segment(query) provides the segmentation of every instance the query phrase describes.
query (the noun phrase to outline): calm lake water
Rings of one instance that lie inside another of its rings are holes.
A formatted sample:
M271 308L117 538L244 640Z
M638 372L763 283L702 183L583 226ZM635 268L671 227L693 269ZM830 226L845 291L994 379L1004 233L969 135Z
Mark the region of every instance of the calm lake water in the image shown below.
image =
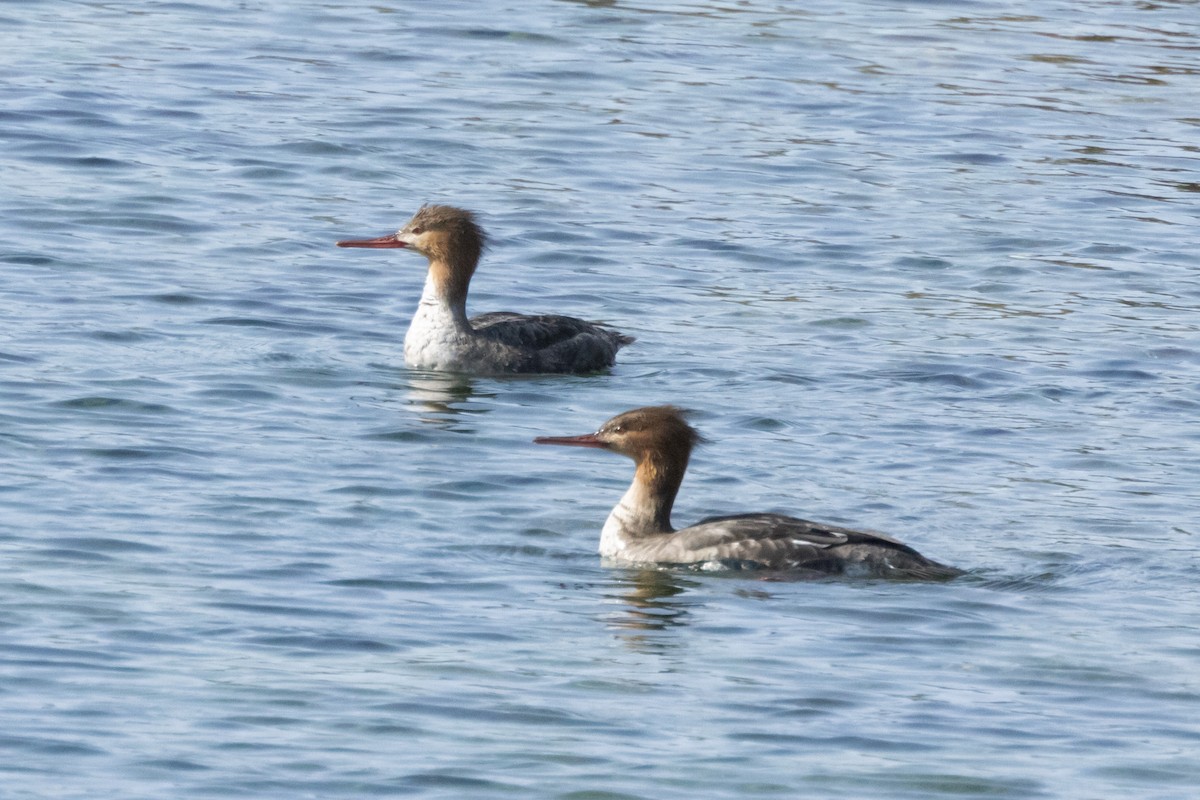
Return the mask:
M27 0L0 6L2 336L0 340L0 549L0 774L5 798L794 798L1192 798L1200 781L1200 429L1200 5L1169 1L693 3L679 2L72 2ZM971 574L944 586L839 579L791 582L610 567L594 554L601 524L632 474L629 462L598 452L534 447L534 435L586 433L617 411L661 401L689 406L711 443L697 453L676 510L679 525L713 513L775 510L888 532ZM639 338L609 375L478 380L405 369L400 342L423 281L423 260L409 253L336 250L334 240L393 231L426 200L475 208L495 238L471 294L472 310L555 311L604 320Z

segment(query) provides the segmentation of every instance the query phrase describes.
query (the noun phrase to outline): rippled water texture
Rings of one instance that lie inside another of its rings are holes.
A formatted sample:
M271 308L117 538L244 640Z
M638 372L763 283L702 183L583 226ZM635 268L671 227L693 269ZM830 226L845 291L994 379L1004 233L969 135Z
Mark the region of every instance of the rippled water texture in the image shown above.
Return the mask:
M1200 190L1200 8L1194 2L632 3L38 2L0 4L2 335L1 346L0 794L14 798L368 797L475 798L1188 798L1200 783L1200 609L1197 593L1200 367L1197 201ZM696 454L676 511L680 525L713 513L776 510L888 532L971 574L945 586L837 580L792 581L607 567L595 553L600 525L630 477L630 463L597 451L535 448L534 435L584 433L620 410L661 401L690 406L711 443ZM334 240L393 231L426 200L475 208L495 238L471 293L472 310L556 311L603 320L639 338L610 374L581 378L472 379L406 370L400 341L420 290L423 264L412 253L336 250Z

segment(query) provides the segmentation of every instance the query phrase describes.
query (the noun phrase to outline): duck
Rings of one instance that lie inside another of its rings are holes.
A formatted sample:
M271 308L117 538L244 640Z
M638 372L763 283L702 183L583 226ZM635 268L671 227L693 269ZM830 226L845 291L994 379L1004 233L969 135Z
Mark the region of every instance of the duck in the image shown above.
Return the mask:
M600 538L599 555L619 564L643 566L687 566L699 569L753 569L829 575L936 581L950 580L965 573L961 570L927 558L913 548L891 537L774 513L747 513L708 517L686 528L674 529L671 520L672 509L692 453L703 437L687 420L687 412L673 404L632 409L609 419L593 433L574 436L541 436L533 440L538 444L595 448L623 455L635 461L633 482L606 519Z
M559 315L528 315L505 311L481 314L467 319L466 304L469 285L489 239L472 211L452 206L426 204L396 233L370 239L336 241L338 247L379 249L408 248L429 259L423 291L404 340L405 365L413 368L481 374L525 373L591 374L613 367L619 350L635 339L600 323Z

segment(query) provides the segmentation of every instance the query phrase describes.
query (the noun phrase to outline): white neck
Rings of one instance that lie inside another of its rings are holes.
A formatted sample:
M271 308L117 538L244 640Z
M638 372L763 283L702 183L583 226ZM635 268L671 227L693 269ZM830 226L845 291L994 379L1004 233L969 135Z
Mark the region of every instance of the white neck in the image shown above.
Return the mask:
M641 538L672 532L669 520L670 508L662 509L662 497L656 497L645 482L636 478L610 513L603 528L600 541L599 552L602 556L616 558L628 557L626 551Z
M409 366L427 368L446 368L454 366L447 362L461 345L472 337L473 333L467 318L465 306L465 294L458 297L448 297L437 281L435 272L431 269L427 274L421 298L405 337L405 360Z

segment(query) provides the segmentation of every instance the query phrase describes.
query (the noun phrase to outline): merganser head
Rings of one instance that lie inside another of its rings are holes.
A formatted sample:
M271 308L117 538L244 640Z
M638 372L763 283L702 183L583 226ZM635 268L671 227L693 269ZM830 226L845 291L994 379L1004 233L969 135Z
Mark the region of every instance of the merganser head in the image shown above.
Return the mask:
M486 244L486 235L476 221L473 212L451 206L426 204L396 233L372 239L338 241L336 246L364 248L410 248L434 261L439 261L466 273L468 277L473 272Z
M648 460L664 459L685 465L694 446L704 439L686 420L687 411L674 406L666 405L639 408L625 412L608 420L594 433L568 437L536 437L534 443L599 448L622 454L641 464Z

